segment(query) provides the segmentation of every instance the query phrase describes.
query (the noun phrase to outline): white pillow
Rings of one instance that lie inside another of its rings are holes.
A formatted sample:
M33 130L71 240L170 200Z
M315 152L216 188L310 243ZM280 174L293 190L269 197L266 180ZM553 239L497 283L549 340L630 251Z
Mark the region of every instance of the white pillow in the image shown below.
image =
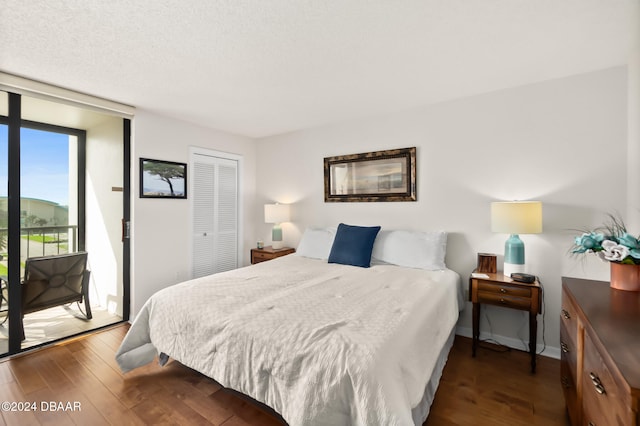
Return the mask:
M328 260L335 236L336 232L336 228L306 228L296 251L296 254L301 256L324 260Z
M426 232L399 230L382 230L378 234L373 247L372 256L372 264L388 263L406 267L423 269L428 270L437 270L446 269L445 260L447 237L447 233L443 231Z

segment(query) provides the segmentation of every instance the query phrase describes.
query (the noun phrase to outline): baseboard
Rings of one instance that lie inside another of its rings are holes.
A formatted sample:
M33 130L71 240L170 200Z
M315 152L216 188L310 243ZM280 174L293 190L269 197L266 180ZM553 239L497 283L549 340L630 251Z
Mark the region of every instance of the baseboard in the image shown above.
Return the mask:
M494 335L493 336L488 333L480 331L480 340L492 339L505 346L519 350L528 351L528 348L524 346L521 340L504 336ZM560 359L560 348L547 345L546 347L538 342L536 352L540 355L552 358ZM458 326L456 329L456 334L465 337L472 338L472 329L468 327L462 327Z

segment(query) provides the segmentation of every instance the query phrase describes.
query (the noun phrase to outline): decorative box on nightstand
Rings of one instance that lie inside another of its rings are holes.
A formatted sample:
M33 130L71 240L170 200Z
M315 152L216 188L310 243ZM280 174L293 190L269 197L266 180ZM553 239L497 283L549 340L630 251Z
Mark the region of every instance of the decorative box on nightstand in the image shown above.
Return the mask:
M251 264L254 264L270 260L296 252L295 249L286 247L278 249L275 249L271 246L267 246L260 249L255 248L251 250Z

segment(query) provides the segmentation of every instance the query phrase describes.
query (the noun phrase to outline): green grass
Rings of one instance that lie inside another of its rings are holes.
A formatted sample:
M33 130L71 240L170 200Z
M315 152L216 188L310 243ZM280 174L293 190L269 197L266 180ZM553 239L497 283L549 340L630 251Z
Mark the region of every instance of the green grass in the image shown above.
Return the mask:
M31 241L42 243L55 243L63 241L67 241L65 240L58 240L55 238L51 236L45 235L32 235L27 238Z
M59 239L59 240L52 236L46 235L32 235L28 237L22 236L22 237L34 242L46 244L58 244L61 249L68 250L68 239Z
M0 275L5 276L5 277L8 276L8 269L6 265L2 263L0 263ZM23 270L25 265L24 262L21 262L21 269ZM6 261L6 256L5 259Z

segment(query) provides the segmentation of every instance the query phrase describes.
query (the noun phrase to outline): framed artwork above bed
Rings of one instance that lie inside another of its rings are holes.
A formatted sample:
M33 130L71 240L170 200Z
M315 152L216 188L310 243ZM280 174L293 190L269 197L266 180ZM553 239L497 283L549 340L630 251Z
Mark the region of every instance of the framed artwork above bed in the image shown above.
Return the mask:
M324 158L324 186L325 202L349 202L416 201L416 147L337 156Z

